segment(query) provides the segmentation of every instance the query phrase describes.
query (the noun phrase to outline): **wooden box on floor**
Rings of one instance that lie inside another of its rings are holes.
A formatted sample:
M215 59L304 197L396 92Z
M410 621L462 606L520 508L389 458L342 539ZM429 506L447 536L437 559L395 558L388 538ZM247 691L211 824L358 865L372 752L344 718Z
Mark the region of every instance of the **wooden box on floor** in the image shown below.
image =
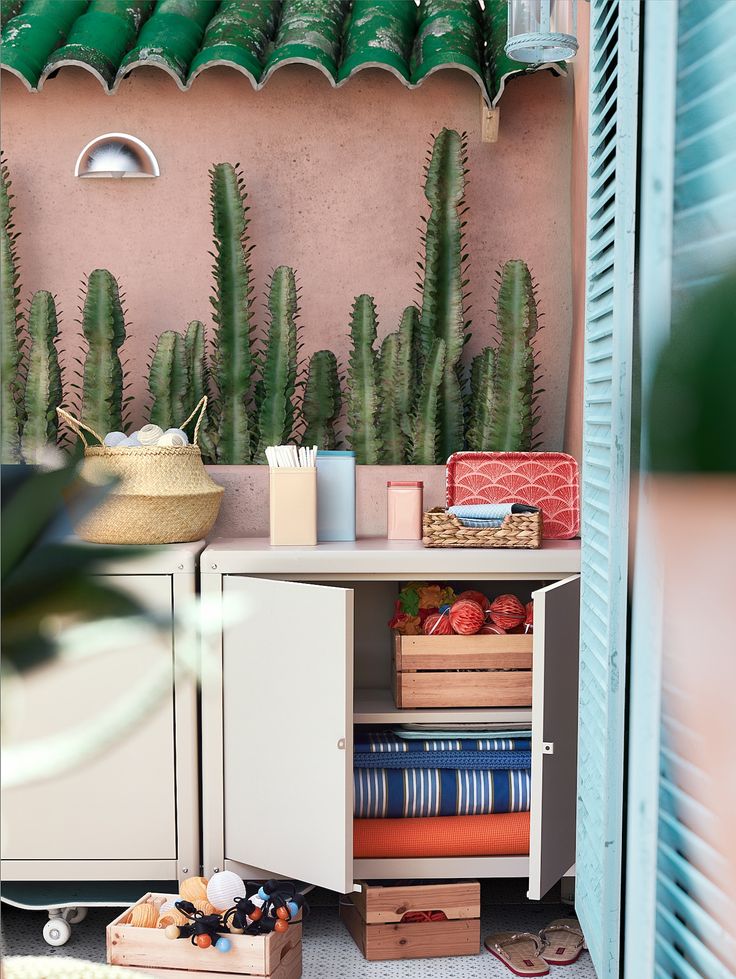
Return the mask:
M302 974L302 927L300 923L290 925L286 932L257 936L229 934L232 945L230 952L222 953L213 948L200 949L184 939L168 940L161 929L136 927L128 923L133 908L129 908L108 925L106 930L107 960L109 964L143 970L155 979L182 979L190 975L201 975L201 979L232 979L239 976L268 977L272 979L299 979ZM141 898L138 904L158 899L175 900L177 896L147 893Z
M340 916L366 959L372 961L479 954L480 948L480 884L476 880L436 884L398 885L377 886L364 883L362 891L347 896L341 901ZM442 911L447 920L402 921L413 912L433 912Z
M532 701L532 655L533 635L525 634L454 636L404 636L394 633L393 686L395 703L398 708L489 707L529 707Z

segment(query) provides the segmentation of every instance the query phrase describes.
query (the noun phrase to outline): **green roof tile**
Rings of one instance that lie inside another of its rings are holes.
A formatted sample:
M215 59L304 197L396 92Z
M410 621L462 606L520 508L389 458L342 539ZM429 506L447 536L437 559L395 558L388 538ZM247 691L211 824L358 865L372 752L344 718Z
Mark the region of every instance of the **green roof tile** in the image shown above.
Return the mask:
M420 0L418 6L409 0L221 0L62 0L1 0L3 25L0 65L19 76L31 92L40 89L48 78L66 65L81 66L96 75L107 92L114 92L126 76L140 66L153 66L168 72L182 90L188 89L199 74L214 66L228 66L246 75L257 90L265 85L272 73L287 64L302 63L319 69L337 87L367 66L388 69L409 88L419 86L428 75L440 69L453 68L468 72L476 81L488 105L497 103L507 78L530 71L505 56L507 0L486 0L485 11L477 0ZM558 72L565 70L558 65L544 65Z

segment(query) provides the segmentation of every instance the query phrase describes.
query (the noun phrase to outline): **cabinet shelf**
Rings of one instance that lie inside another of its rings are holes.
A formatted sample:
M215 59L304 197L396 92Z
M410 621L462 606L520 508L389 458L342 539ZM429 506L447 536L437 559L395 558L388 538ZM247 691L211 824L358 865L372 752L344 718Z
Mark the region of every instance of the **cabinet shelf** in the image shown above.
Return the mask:
M395 706L391 691L387 689L359 689L355 691L353 719L355 724L376 724L421 723L444 724L498 722L511 726L532 723L532 708L434 708L400 709Z

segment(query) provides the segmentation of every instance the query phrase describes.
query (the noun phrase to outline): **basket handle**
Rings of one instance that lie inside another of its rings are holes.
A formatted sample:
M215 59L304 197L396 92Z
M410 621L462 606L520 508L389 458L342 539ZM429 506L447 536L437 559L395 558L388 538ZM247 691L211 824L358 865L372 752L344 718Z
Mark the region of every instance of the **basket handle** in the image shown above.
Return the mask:
M208 398L205 394L185 421L179 427L183 430L196 415L197 417L193 438L193 445L198 445L198 438L200 429L208 402Z
M104 444L103 439L98 433L61 407L57 407L56 411L60 419L66 422L69 426L82 441L85 447L90 447L84 434L85 432L93 436L102 445Z

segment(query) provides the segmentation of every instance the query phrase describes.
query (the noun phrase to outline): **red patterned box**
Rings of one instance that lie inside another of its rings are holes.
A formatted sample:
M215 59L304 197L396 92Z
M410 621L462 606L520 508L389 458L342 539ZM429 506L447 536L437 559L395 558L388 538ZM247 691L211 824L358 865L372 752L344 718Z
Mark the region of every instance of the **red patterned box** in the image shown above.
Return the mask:
M518 502L539 507L543 514L543 535L545 539L569 539L579 536L579 477L577 461L569 454L545 452L457 452L447 460L447 506L492 503Z

